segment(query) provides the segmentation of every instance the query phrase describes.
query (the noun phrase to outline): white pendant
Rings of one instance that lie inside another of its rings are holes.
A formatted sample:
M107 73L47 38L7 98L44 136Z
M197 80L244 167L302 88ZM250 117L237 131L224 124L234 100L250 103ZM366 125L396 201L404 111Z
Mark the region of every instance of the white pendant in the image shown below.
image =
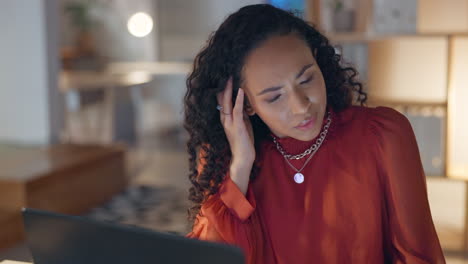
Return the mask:
M304 181L304 176L303 174L298 172L298 174L297 172L294 176L294 181L299 184L303 183Z

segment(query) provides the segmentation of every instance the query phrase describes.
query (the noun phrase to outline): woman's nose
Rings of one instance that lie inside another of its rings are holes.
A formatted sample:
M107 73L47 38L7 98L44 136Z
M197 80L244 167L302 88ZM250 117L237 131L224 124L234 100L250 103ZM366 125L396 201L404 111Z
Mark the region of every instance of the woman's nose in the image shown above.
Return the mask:
M303 93L299 91L294 91L290 97L289 104L290 104L290 108L293 114L303 114L307 113L311 102L310 101L306 94Z

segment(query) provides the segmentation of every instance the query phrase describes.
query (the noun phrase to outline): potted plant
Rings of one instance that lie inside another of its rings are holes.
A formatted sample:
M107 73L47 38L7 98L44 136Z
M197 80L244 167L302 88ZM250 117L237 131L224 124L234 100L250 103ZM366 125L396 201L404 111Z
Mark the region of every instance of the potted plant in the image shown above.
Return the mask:
M91 32L92 26L95 24L91 17L90 11L94 4L94 1L86 0L84 1L76 1L67 3L64 8L65 13L69 15L71 22L72 26L77 30L76 43L76 50L83 56L95 56L95 48L94 39Z
M333 12L333 30L337 32L348 32L353 31L354 27L354 10L345 7L343 0L332 0L330 4Z

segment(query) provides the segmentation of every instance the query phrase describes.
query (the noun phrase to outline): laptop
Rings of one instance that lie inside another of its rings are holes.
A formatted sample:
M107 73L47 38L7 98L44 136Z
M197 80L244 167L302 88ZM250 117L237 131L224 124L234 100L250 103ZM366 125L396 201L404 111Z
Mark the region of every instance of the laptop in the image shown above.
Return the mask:
M233 246L186 238L172 234L158 232L138 227L96 221L84 217L65 215L35 209L26 208L22 210L27 241L30 250L35 264L170 264L220 264L244 264L244 257L241 249Z

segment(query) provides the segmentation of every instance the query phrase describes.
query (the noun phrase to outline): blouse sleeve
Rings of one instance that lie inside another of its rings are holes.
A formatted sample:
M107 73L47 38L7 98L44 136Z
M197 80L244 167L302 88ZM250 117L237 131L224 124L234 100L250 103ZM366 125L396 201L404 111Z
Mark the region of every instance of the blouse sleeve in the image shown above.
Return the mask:
M196 219L192 231L186 236L191 238L231 244L238 246L243 250L248 263L256 263L258 259L262 257L262 245L261 241L262 235L261 225L255 212L256 205L253 193L250 185L245 196L235 183L231 179L228 173L217 194L211 196L203 203L199 214Z
M439 240L432 219L427 196L426 180L419 154L417 143L411 125L405 116L390 108L379 107L371 110L370 132L376 137L375 143L377 163L384 191L385 210L384 215L386 253L388 257L392 259L391 263L404 264L402 263L434 264L445 263Z

